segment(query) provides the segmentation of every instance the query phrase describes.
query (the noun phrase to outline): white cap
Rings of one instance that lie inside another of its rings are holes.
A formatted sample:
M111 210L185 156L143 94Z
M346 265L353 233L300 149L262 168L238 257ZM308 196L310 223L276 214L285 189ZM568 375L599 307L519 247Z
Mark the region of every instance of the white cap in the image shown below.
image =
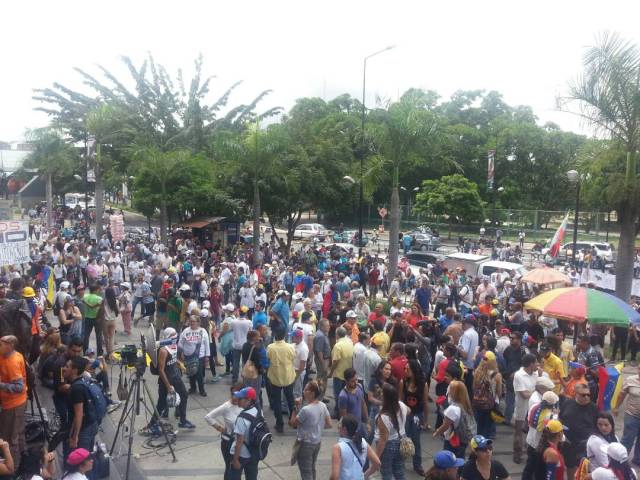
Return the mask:
M203 307L200 311L200 317L205 318L209 316L210 314L208 309L204 308Z
M601 451L617 462L623 463L628 460L628 453L626 447L622 444L618 442L614 442L607 445L601 445Z
M60 288L63 289L68 289L70 285L71 284L67 281L64 281L60 283Z
M191 289L191 287L187 284L183 284L183 285L179 287L179 291L190 291Z
M223 310L232 312L236 310L236 306L232 303L228 303L222 307L223 309Z
M558 403L559 402L559 398L557 394L552 391L546 391L542 396L542 400L546 402L547 404L554 405Z
M129 290L131 290L131 284L128 282L122 282L120 285L120 286Z
M300 292L296 292L292 297L294 300L298 300L302 298L303 296L304 295Z
M548 376L544 375L537 378L536 381L535 385L537 386L541 386L545 387L550 390L554 389L555 385L553 381L548 377Z
M168 327L163 330L161 335L162 339L168 339L177 336L177 332L174 328L170 327Z
M210 301L208 300L204 300L202 303L202 308L205 309L209 309L210 307Z
M347 318L357 318L357 315L355 311L351 310L349 310L346 315Z

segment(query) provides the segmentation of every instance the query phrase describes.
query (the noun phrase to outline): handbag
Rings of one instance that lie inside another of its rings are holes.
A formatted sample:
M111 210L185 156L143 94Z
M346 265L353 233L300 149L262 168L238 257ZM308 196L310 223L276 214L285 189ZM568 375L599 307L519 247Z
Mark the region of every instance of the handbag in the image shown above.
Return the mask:
M396 429L400 438L399 449L400 454L403 459L408 459L412 457L415 453L415 446L412 440L406 434L401 434L399 428L399 423L397 417L395 423L394 421L394 426ZM401 420L406 420L406 418L401 418Z
M253 345L250 351L249 356L242 369L241 375L245 379L256 379L258 376L258 370L255 364L251 359L253 353L256 345Z
M199 341L196 346L194 353L185 359L185 364L186 372L188 377L192 377L197 375L200 367L200 360L199 355L202 341Z

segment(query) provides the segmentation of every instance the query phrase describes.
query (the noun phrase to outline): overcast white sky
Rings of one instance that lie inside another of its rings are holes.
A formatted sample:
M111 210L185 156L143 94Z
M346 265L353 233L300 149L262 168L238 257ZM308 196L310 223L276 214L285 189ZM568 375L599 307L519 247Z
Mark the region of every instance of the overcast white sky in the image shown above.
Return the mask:
M507 103L531 105L541 122L554 121L566 129L582 130L575 116L555 111L555 97L565 91L567 82L580 71L584 47L593 44L597 32L615 30L640 44L639 2L627 1L520 0L514 1L315 1L172 1L113 0L109 2L20 0L0 3L2 62L0 81L0 140L20 140L26 128L46 125L47 117L33 110L32 89L49 86L56 81L73 88L81 85L73 66L96 72L94 65L99 63L126 77L118 56L127 54L139 62L148 50L172 72L181 67L188 76L198 52L205 54L205 73L219 77L213 84L213 93L221 93L234 80L245 80L231 102L246 102L263 89L274 90L263 108L278 105L289 108L297 97L318 96L329 99L344 92L360 97L363 57L390 44L398 47L369 61L367 102L370 106L377 96L394 99L408 87L434 89L446 97L458 89L492 89L502 92Z

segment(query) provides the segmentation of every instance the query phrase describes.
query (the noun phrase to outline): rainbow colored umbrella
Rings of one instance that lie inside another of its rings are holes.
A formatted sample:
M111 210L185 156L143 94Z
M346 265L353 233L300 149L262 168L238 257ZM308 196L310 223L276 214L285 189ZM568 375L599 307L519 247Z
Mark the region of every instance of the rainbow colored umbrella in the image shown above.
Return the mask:
M557 288L546 292L525 303L525 309L540 312L547 316L579 323L587 321L592 324L597 324L617 326L627 326L631 323L640 324L640 314L634 310L631 306L614 296L597 290L580 287Z

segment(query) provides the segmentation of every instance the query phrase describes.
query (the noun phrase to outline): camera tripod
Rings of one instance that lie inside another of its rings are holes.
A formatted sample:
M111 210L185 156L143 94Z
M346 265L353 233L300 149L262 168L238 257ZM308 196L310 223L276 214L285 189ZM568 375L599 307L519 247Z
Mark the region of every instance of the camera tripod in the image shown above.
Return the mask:
M143 375L146 368L145 359L144 355L137 363L132 379L129 385L129 390L121 416L119 420L110 450L108 455L112 456L121 429L128 423L129 435L127 453L127 458L125 480L128 480L129 474L135 428L135 419L141 412L141 405L145 407L146 412L152 415L159 422L160 416L156 408ZM174 463L177 459L171 441L165 429L161 427L161 430L172 456Z

